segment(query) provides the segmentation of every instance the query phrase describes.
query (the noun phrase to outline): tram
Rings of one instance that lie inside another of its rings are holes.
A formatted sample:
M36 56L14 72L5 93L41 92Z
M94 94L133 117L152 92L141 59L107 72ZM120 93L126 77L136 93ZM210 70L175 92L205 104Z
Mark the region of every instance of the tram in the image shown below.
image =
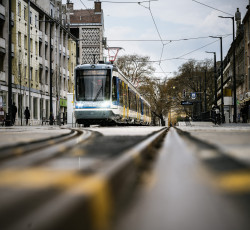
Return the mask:
M82 124L86 127L93 124L107 125L112 124L126 124L147 125L151 124L151 116L150 105L115 65L111 64L83 64L85 65L80 65L75 68L75 86L74 109L75 118L78 124Z

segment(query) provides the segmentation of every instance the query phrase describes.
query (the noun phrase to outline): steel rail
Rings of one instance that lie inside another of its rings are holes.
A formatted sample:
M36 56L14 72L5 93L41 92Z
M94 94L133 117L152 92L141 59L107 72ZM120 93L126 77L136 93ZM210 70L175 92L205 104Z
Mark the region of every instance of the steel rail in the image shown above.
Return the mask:
M5 151L1 153L0 158L0 169L11 167L25 167L40 163L57 155L61 153L87 139L91 136L91 132L86 130L71 129L70 133L61 135L55 137L43 139L37 141L31 142L28 144L23 144L12 147L5 149Z

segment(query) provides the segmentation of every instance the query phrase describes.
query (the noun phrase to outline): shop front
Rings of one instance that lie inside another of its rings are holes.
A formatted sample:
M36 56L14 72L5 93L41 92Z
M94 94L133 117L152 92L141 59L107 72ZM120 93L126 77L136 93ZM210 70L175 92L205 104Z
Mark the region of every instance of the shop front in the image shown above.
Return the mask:
M68 123L67 122L67 99L60 98L60 115L59 115L61 123L64 124Z

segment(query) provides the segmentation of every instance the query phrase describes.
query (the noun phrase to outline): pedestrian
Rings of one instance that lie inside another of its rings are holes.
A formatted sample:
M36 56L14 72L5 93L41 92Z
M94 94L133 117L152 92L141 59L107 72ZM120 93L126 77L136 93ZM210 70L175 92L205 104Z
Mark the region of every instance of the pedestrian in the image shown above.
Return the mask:
M27 106L24 112L25 117L26 121L26 125L28 125L28 121L30 118L30 113L28 108Z
M17 108L14 101L11 107L12 117L12 125L16 124L15 123L15 121L17 110Z
M220 117L220 111L219 106L215 105L213 105L212 108L212 116L214 120L215 125L218 124L222 123L221 122Z

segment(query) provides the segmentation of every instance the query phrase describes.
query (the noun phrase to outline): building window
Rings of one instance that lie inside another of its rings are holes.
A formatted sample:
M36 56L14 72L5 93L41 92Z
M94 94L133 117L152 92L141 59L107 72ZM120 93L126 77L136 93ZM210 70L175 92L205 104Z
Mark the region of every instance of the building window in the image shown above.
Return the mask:
M46 44L45 49L45 59L48 60L48 46Z
M30 39L30 50L32 54L33 52L33 39Z
M37 83L38 79L38 71L36 69L35 74L35 80Z
M35 15L35 27L37 27L37 23L38 19L37 21L37 15Z
M25 5L24 8L24 20L27 20L27 9Z
M35 48L37 57L38 55L38 49L39 51L38 46L38 42L35 42Z
M40 67L39 72L39 82L41 85L42 81L42 73L43 71Z
M26 80L27 78L27 66L25 66L24 73Z
M37 114L38 116L38 108L37 110L38 104L38 98L35 98L34 96L33 101L33 118L36 119L38 118Z
M21 2L18 2L18 16L21 16Z
M45 115L43 112L44 112L43 105L43 99L40 99L40 119L41 119L46 116Z
M45 74L46 72L45 77L45 84L49 85L48 84L48 71L46 70Z
M30 80L33 80L33 68L31 66L30 71Z
M32 12L30 10L30 24L32 24Z
M27 49L27 36L25 34L24 39L24 47L26 51Z
M39 56L42 57L42 44L43 43L39 42Z
M18 32L18 44L20 48L21 46L21 32Z

